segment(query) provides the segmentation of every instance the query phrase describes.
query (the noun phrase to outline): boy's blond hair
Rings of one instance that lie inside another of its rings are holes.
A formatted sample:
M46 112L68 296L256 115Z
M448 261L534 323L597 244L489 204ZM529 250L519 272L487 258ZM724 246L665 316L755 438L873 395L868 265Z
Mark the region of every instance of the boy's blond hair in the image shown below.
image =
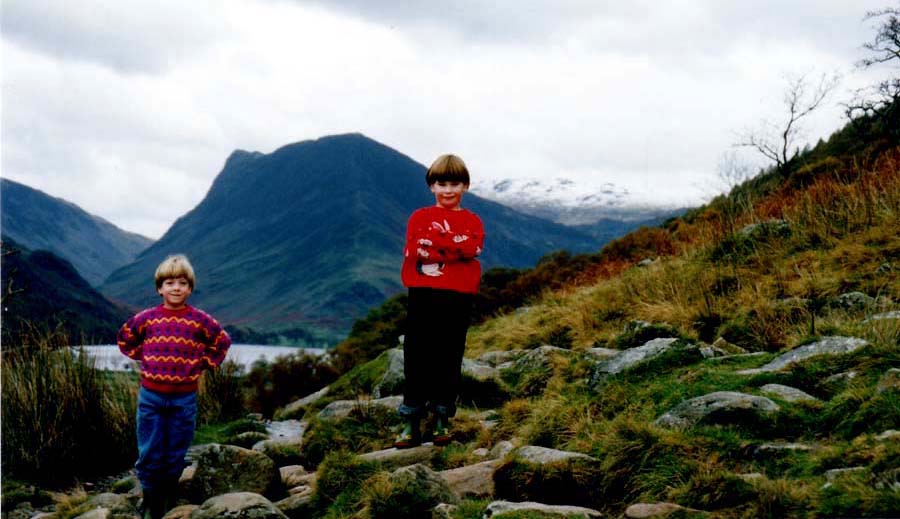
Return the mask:
M173 279L182 277L186 278L191 289L194 290L195 280L195 276L193 268L191 264L185 255L180 254L167 257L157 268L155 274L156 289L160 289L163 283L166 279Z
M427 170L426 175L426 182L430 186L439 181L448 182L460 182L467 186L470 184L470 179L469 172L463 160L458 156L451 154L446 154L438 157Z

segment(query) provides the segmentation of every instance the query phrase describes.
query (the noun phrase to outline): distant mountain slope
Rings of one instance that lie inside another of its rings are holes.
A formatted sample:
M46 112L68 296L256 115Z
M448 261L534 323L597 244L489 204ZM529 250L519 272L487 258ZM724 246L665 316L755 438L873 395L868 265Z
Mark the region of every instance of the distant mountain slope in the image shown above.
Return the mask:
M341 336L367 309L400 290L399 268L407 216L416 208L435 203L424 181L425 166L394 150L359 134L348 134L288 145L268 154L237 151L231 155L202 203L178 220L164 236L129 265L113 273L102 286L102 292L113 298L139 305L149 305L158 299L150 279L157 263L169 253L186 252L197 267L199 279L194 300L226 323L272 329L302 325ZM600 244L583 232L521 213L469 193L462 204L482 216L487 236L483 267L533 265L540 256L557 249L576 251L596 250Z
M2 341L5 348L16 346L18 334L30 324L42 329L55 329L59 324L68 334L72 344L113 343L117 329L129 315L129 311L112 303L95 290L74 268L71 263L47 251L32 251L5 237L3 242L2 271L2 285L4 292L2 328ZM11 295L5 295L9 287L14 291Z
M48 195L40 191L7 179L0 179L1 214L0 230L4 239L9 238L32 250L48 250L69 261L91 285L97 286L114 270L133 261L138 254L153 242L148 238L122 230L106 220L88 213L74 204Z

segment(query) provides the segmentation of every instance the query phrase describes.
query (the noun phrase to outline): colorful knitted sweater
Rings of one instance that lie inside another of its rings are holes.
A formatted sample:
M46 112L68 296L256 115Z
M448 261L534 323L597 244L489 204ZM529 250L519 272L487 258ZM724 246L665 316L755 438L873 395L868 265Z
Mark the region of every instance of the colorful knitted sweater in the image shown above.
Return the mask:
M119 331L117 341L120 351L130 358L139 361L141 365L141 383L143 387L163 393L189 393L197 390L198 382L203 370L216 368L222 363L231 344L230 338L215 319L198 309L188 305L180 309L172 310L161 305L141 311L128 320Z
M409 217L403 264L401 270L401 279L405 287L424 287L449 290L466 293L477 293L480 281L481 267L477 257L481 254L484 242L484 230L480 218L472 212L464 209L452 210L437 206L429 206L417 210Z

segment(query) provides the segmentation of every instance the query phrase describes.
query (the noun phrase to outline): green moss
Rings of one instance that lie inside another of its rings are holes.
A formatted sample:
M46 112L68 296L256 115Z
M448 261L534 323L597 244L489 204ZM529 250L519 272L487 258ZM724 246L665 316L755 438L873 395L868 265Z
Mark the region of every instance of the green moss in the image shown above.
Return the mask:
M397 426L402 422L396 412L380 407L373 406L365 409L356 409L347 417L339 420L315 419L310 422L301 448L303 465L309 468L317 466L329 452L336 450L344 450L355 453L361 453L386 448L391 445Z
M328 395L317 404L323 406L335 400L354 399L362 395L370 395L375 386L379 383L388 367L388 352L383 352L373 360L356 366L329 386Z
M358 510L361 497L361 484L379 471L378 463L364 461L351 453L344 450L336 450L329 453L322 462L317 471L316 490L312 501L313 507L317 512L316 516L332 517L336 518L352 514Z

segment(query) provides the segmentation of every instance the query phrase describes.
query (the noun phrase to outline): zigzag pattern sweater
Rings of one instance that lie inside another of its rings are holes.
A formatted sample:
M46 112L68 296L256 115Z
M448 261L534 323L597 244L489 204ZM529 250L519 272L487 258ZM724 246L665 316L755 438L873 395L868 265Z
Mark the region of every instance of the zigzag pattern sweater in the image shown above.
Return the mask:
M177 310L166 309L163 305L141 311L123 325L118 334L117 343L121 353L141 363L141 383L144 388L163 393L189 393L197 390L199 379L204 369L214 369L222 363L231 344L230 338L215 319L204 312L189 305Z

